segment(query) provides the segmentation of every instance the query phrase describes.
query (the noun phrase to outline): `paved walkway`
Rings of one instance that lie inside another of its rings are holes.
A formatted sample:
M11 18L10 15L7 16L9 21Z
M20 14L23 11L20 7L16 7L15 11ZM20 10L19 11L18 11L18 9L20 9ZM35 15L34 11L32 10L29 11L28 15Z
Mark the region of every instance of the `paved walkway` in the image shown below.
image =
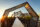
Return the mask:
M24 26L18 18L16 18L12 26L13 27L24 27Z

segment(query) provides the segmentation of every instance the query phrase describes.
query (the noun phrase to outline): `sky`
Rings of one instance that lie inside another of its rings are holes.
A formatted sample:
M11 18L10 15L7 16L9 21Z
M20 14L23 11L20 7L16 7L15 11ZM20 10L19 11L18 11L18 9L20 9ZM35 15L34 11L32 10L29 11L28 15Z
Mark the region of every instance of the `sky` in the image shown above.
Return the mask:
M0 16L1 18L5 10L18 5L27 1L31 6L35 12L39 15L40 15L40 0L0 0ZM25 10L25 14L27 12L23 6L22 8L19 9L24 13Z

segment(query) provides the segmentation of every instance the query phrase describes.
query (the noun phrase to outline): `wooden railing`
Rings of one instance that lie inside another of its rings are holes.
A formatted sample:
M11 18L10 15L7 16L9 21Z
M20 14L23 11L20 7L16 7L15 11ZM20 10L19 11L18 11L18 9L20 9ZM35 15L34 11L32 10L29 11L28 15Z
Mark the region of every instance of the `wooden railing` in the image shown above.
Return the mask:
M38 27L40 27L40 19L38 22Z

